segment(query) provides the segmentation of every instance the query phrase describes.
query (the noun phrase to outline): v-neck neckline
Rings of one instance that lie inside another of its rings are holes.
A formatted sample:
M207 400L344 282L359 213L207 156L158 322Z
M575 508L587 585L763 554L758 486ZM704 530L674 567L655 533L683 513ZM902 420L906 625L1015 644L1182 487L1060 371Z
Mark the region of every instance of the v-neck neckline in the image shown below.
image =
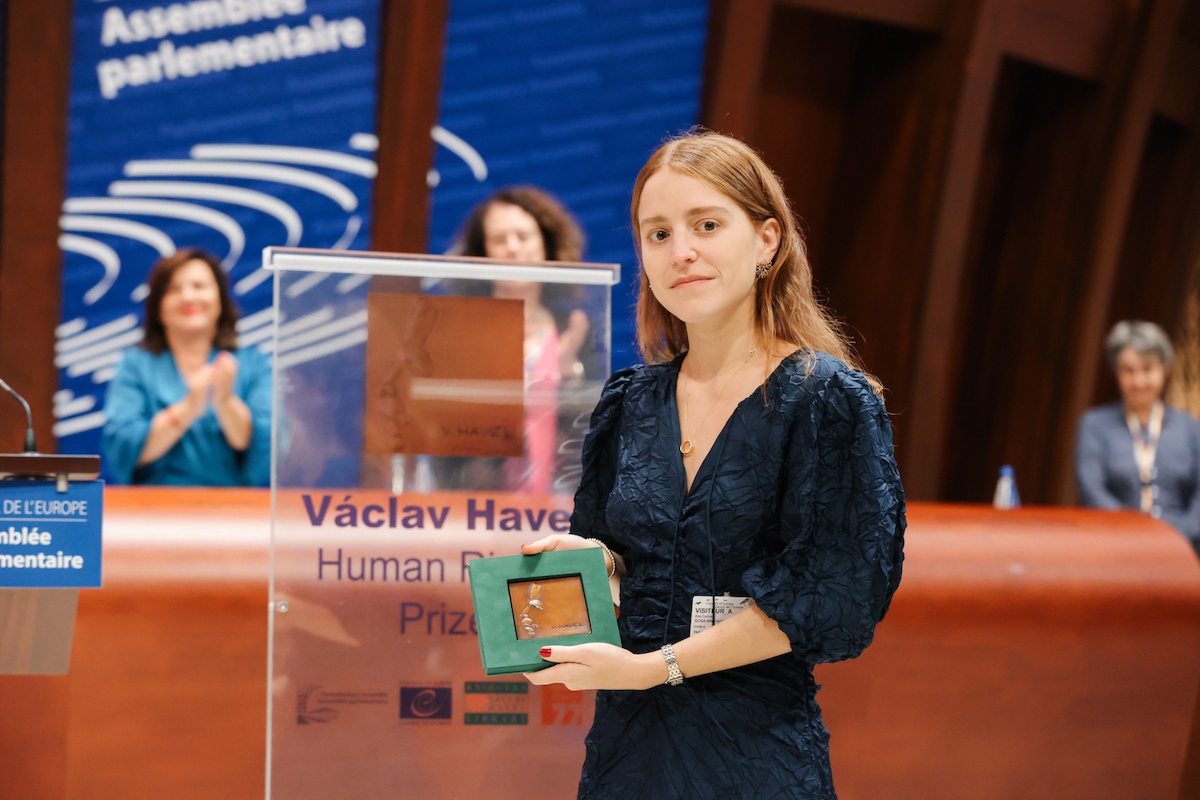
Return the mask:
M672 451L677 465L681 472L684 505L692 496L693 490L705 474L713 468L710 464L714 457L714 451L719 451L731 423L741 410L743 405L764 390L764 385L769 392L771 383L789 360L796 358L804 349L798 349L783 357L762 383L756 385L747 396L741 399L727 418L701 462L689 484L687 478L687 469L681 449L682 435L677 397L679 376L682 362L686 356L686 352L675 359L670 376L668 410L671 418L672 440Z

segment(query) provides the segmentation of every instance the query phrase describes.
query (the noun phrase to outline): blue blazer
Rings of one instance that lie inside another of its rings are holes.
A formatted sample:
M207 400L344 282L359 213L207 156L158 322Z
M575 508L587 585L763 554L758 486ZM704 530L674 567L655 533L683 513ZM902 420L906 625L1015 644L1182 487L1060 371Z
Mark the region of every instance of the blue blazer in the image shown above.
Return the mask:
M1109 509L1140 509L1141 484L1133 449L1133 439L1126 422L1123 404L1119 401L1086 411L1079 424L1076 451L1076 473L1082 504L1089 507ZM1167 405L1155 461L1161 518L1186 536L1200 554L1200 422L1188 414Z

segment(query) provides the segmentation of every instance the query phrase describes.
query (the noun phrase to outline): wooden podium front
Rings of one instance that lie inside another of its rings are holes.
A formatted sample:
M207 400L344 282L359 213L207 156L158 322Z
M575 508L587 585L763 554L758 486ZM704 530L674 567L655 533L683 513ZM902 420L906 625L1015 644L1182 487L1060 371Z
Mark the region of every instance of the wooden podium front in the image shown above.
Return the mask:
M66 675L70 660L78 592L72 588L0 588L0 675ZM71 481L93 481L99 476L99 456L28 453L0 453L0 498L4 497L4 489L19 487L25 480L56 481L60 492L66 491Z
M903 582L872 646L855 661L819 667L820 699L829 729L835 779L840 798L951 798L1032 800L1162 798L1171 800L1200 797L1197 691L1200 686L1200 564L1185 539L1162 523L1131 512L1112 513L1063 508L1031 508L997 512L987 507L916 504L912 509Z
M1139 515L1066 509L993 510L987 507L914 504L910 510L904 581L873 645L857 660L818 667L820 698L829 730L838 792L843 800L989 798L1193 798L1199 796L1196 714L1200 672L1200 565L1182 537L1162 524ZM265 491L114 488L105 493L105 588L81 591L69 676L0 679L0 798L96 798L200 800L262 797L265 773L269 496Z
M7 755L0 762L0 797L31 797L65 797L68 760L69 696L66 678L70 664L79 590L74 588L0 588L0 751ZM17 486L24 480L55 480L59 491L65 491L71 481L95 480L99 472L99 456L29 453L0 453L0 489Z

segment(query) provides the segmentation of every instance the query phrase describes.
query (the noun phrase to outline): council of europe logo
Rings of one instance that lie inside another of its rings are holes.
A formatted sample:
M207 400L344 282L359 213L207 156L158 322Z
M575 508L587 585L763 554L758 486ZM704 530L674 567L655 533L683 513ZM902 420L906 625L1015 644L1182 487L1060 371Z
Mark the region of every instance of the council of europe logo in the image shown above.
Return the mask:
M400 686L400 718L407 720L450 720L452 716L452 689L447 686Z

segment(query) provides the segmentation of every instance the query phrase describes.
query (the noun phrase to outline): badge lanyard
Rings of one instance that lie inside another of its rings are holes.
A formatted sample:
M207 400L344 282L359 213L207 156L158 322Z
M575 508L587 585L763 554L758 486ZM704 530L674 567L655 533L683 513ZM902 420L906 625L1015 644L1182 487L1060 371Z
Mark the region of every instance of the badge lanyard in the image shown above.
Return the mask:
M1153 515L1155 504L1154 480L1156 476L1155 463L1156 453L1164 418L1164 405L1160 401L1152 408L1145 434L1135 414L1127 414L1126 419L1133 441L1134 455L1138 469L1141 486L1141 510Z

